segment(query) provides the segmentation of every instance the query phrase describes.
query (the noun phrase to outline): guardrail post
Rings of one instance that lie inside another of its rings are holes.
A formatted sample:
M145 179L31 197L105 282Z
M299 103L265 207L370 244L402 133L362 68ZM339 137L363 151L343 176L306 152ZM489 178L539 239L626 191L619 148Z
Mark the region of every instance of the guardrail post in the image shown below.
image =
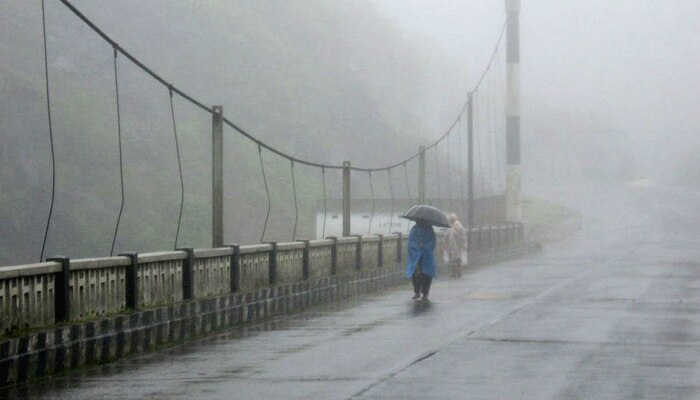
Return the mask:
M274 285L278 282L277 269L277 242L272 241L268 241L264 243L269 243L272 247L269 253L269 285Z
M237 293L240 289L240 244L233 244L226 246L232 249L232 252L230 266L230 293Z
M394 232L399 235L398 236L397 249L397 263L401 263L403 254L402 248L403 240L403 234L400 232Z
M358 271L362 269L362 235L351 235L358 238L358 241L356 245L356 270L359 270Z
M378 268L383 266L383 255L384 235L382 234L378 234L379 239L378 250L378 257L377 264Z
M510 224L506 224L505 244L506 246L510 244L511 240L510 234L512 225Z
M334 236L329 237L325 238L333 241L333 244L331 250L331 275L335 275L337 272L337 252L338 238Z
M130 262L129 266L126 267L125 276L125 304L128 309L135 310L139 310L139 292L140 294L138 275L138 253L134 252L119 253L119 256L124 256L129 258Z
M302 240L303 243L304 241L303 258L302 267L303 273L303 277L304 281L309 279L310 271L310 240Z
M194 271L193 273L194 257L194 249L189 247L179 248L176 250L186 252L186 257L183 261L182 270L182 280L183 300L189 300L193 299L194 290L193 289Z
M46 261L61 263L61 271L55 274L54 281L54 312L55 322L64 322L70 320L70 300L69 293L70 271L70 258L61 256L57 256L46 259Z

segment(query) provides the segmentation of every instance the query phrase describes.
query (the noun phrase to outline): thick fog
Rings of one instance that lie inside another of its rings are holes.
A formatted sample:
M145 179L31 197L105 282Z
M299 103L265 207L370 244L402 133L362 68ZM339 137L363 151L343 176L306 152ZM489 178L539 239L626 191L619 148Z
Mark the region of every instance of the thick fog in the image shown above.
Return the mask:
M595 0L589 1L525 0L521 2L521 86L523 167L529 180L582 177L625 179L646 177L695 185L700 181L700 136L697 131L700 124L700 79L696 72L700 65L700 3L693 0ZM472 71L487 52L503 18L503 2L446 0L437 3L417 0L388 0L379 2L383 9L398 20L401 27L415 37L428 37L454 58L451 63L458 75L461 68L469 67Z
M198 2L165 0L105 2L74 0L74 4L123 47L176 86L209 105L223 104L226 116L258 138L294 156L332 165L350 159L355 165L371 167L398 162L442 135L455 120L489 59L505 19L504 1L492 0L235 1ZM694 72L700 65L700 3L693 0L647 0L521 1L521 103L524 188L582 180L621 182L644 178L666 183L697 186L700 181L698 75ZM75 257L108 255L120 203L113 59L112 49L59 2L47 2L48 57L56 156L56 205L46 249L49 254L61 253ZM40 5L36 2L5 0L0 3L0 209L0 265L37 261L43 238L52 187L45 89ZM168 91L119 55L118 62L124 152L125 210L116 244L117 251L150 251L172 248L179 208L180 191ZM174 107L181 146L185 191L183 225L178 245L208 246L210 242L211 117L175 95ZM256 145L226 128L226 242L259 242L267 205ZM289 240L295 212L288 162L264 151L272 205L267 239ZM494 107L492 152L485 151L475 186L479 197L503 193L503 118L502 100L491 100ZM300 200L298 237L314 237L315 214L323 197L320 170L295 167ZM406 171L397 170L391 182L386 175L374 175L374 196L383 199L416 196L416 165L409 163ZM429 197L446 197L445 179L464 180L464 169L457 171L457 153L453 149L450 172L442 174L442 195L434 179L429 182ZM502 44L491 77L495 91L504 92L505 59ZM353 176L354 196L367 199L371 191L366 175ZM458 146L455 136L429 160L428 172L446 161L446 150ZM340 174L327 172L327 196L339 198ZM411 178L407 188L395 179L404 171Z

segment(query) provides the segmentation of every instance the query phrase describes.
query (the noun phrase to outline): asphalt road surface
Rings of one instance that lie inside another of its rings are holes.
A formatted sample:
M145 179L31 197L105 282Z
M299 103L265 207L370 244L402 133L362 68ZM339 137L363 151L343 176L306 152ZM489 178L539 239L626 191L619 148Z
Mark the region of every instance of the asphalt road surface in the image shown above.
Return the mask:
M408 286L338 305L317 308L297 316L230 332L158 353L3 392L0 396L67 399L136 398L165 399L670 399L700 399L700 193L645 185L614 188L595 187L549 194L579 209L584 217L582 231L569 240L550 246L535 256L470 271L458 281L443 277L435 282L429 304L411 301Z

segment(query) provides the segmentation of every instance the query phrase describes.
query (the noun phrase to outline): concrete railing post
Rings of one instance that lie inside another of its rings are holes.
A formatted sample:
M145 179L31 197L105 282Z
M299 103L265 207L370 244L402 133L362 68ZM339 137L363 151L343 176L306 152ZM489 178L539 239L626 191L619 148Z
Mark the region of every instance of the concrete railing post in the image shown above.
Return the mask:
M351 235L358 238L358 240L356 244L356 264L355 266L358 271L362 269L362 235Z
M351 235L351 165L350 161L344 161L343 166L342 207L342 236L347 237Z
M278 266L277 259L277 242L271 241L266 242L272 246L272 247L269 253L269 285L276 285L278 281L277 266Z
M226 246L232 249L232 252L230 264L230 293L237 293L240 289L240 244L233 244Z
M183 300L189 300L193 299L194 295L194 274L193 270L194 262L194 252L193 248L186 247L184 248L179 248L176 250L186 252L186 257L183 261L182 268L182 282Z
M303 277L304 280L308 280L310 275L310 240L301 240L304 244L303 255L302 267Z
M128 252L119 254L121 256L129 257L130 263L126 268L125 275L125 304L128 310L139 310L139 292L140 294L138 275L138 253L134 252Z
M337 246L338 248L338 238L334 236L330 236L332 237L327 237L328 240L332 240L333 242L331 249L331 275L336 275L337 271L338 257Z
M212 106L212 242L214 248L223 247L223 143L223 105Z
M70 298L69 293L70 271L70 260L68 257L56 256L47 259L46 261L57 262L61 264L61 271L55 274L54 281L54 315L56 323L70 321Z

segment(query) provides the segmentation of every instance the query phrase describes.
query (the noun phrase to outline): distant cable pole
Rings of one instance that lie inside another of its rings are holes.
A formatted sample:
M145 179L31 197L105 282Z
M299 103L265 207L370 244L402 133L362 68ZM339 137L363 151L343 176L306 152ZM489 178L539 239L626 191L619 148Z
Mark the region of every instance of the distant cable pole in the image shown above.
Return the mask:
M506 110L506 143L507 165L506 190L506 220L515 222L522 220L521 191L520 107L520 100L519 67L520 62L519 29L520 0L506 0L507 26L507 50L506 59L507 63L506 78L507 91Z

